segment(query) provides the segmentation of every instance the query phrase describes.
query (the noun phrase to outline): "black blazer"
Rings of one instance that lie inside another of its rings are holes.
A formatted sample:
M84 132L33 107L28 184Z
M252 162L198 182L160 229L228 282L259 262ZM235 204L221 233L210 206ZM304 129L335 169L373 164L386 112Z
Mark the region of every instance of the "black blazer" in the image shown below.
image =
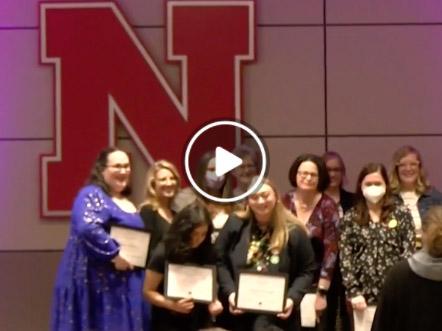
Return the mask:
M356 201L356 195L341 188L340 191L340 205L341 205L344 212L345 213L346 212L355 205Z
M242 220L234 215L230 216L222 230L215 244L215 248L218 256L217 265L221 299L226 300L231 293L235 291L235 284L240 270L246 267L247 254L251 235L251 225L252 220ZM269 272L275 272L286 273L288 276L288 295L294 302L295 306L299 305L302 298L311 285L313 278L313 274L316 269L314 259L314 255L308 235L299 227L295 227L289 231L289 238L287 244L280 253L278 263L269 265Z

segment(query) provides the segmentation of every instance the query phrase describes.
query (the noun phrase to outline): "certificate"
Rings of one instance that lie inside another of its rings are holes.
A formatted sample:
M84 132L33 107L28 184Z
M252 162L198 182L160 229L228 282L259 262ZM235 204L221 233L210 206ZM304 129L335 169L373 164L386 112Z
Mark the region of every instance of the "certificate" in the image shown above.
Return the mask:
M115 240L120 246L119 255L122 257L134 266L142 268L145 268L147 259L150 240L150 233L142 229L130 228L118 225L112 225L110 230L110 234L111 238Z
M370 331L373 322L376 309L376 306L368 306L365 310L359 311L361 310L353 310L354 326L354 330L357 331Z
M283 312L285 306L288 278L286 274L266 273L247 271L241 271L238 277L236 295L236 307L243 310L261 313L274 313L272 314Z
M214 301L216 288L215 283L216 275L214 266L207 266L185 265L169 263L166 266L164 289L165 296L173 299L192 298L195 302L209 303Z

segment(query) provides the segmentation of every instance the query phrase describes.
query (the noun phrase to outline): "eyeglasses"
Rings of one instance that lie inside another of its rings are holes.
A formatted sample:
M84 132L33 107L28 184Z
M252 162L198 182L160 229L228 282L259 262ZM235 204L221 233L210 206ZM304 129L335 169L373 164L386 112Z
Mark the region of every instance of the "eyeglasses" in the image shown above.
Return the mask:
M130 170L131 167L130 164L115 164L111 165L108 165L105 167L110 168L120 171L123 170Z
M417 168L421 165L420 164L419 162L411 162L409 163L399 163L398 162L397 167L401 169L408 168L416 169Z
M300 177L304 179L308 177L309 175L312 179L316 179L318 178L318 174L313 172L303 171L298 171L297 173Z
M327 166L327 171L330 172L341 172L344 170L340 167L332 167L328 168Z

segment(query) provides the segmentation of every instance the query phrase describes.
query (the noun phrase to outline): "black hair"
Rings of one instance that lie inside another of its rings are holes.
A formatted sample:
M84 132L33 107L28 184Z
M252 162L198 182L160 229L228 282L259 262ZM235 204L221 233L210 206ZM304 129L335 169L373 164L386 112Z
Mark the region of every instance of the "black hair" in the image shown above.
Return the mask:
M290 167L288 176L290 182L293 187L297 188L296 178L299 167L302 163L308 161L313 162L316 166L318 170L318 181L317 190L320 192L324 192L327 188L329 184L330 180L326 165L323 159L319 156L312 154L305 153L307 154L302 154L297 157Z

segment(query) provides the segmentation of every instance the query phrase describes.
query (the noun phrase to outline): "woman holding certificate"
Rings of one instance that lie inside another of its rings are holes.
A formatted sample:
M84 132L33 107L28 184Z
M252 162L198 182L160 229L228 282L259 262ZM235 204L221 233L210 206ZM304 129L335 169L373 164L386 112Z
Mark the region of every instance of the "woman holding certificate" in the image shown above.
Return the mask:
M218 259L218 274L221 294L229 304L232 319L231 328L236 331L263 330L299 330L296 312L304 294L310 286L315 268L313 251L305 229L281 203L274 185L269 180L265 180L259 190L248 197L246 210L230 217L220 234L216 244Z
M201 203L194 202L181 210L175 217L169 231L163 240L154 251L149 263L143 291L146 298L152 305L152 326L154 331L195 331L210 326L211 316L215 316L222 312L222 305L216 298L215 256L211 240L211 235L213 228L209 213Z
M370 325L387 272L395 263L411 256L414 249L414 242L415 236L413 223L411 215L406 207L397 204L391 196L387 173L384 166L378 163L368 163L361 171L358 178L356 195L357 199L357 204L345 214L341 224L340 251L340 266L344 284L346 288L347 297L351 302L354 313L355 330L366 330L366 328L359 329L359 325Z
M75 199L71 215L71 227L70 234L57 275L52 309L51 330L67 331L112 330L138 331L143 330L143 310L142 285L144 274L144 269L137 269L121 255L121 247L109 234L113 224L133 228L142 228L143 224L132 202L127 198L130 192L129 182L131 170L128 154L116 148L107 148L100 153L93 167L87 186L82 188Z
M311 154L301 154L293 163L289 171L289 179L294 189L288 192L284 198L284 202L287 208L306 226L315 254L315 258L317 266L311 290L316 297L308 296L310 302L313 301L314 309L320 322L316 329L323 330L334 330L334 325L326 326L327 318L324 318L324 311L327 307L327 303L329 295L329 290L335 267L338 253L338 231L339 217L337 205L333 199L324 193L328 187L330 180L324 160L319 156Z
M149 169L146 176L146 199L142 204L140 210L141 217L145 225L145 229L151 233L151 238L149 246L149 257L155 248L162 239L168 230L172 221L174 214L171 208L171 203L175 196L180 185L180 176L175 166L167 160L158 160Z

